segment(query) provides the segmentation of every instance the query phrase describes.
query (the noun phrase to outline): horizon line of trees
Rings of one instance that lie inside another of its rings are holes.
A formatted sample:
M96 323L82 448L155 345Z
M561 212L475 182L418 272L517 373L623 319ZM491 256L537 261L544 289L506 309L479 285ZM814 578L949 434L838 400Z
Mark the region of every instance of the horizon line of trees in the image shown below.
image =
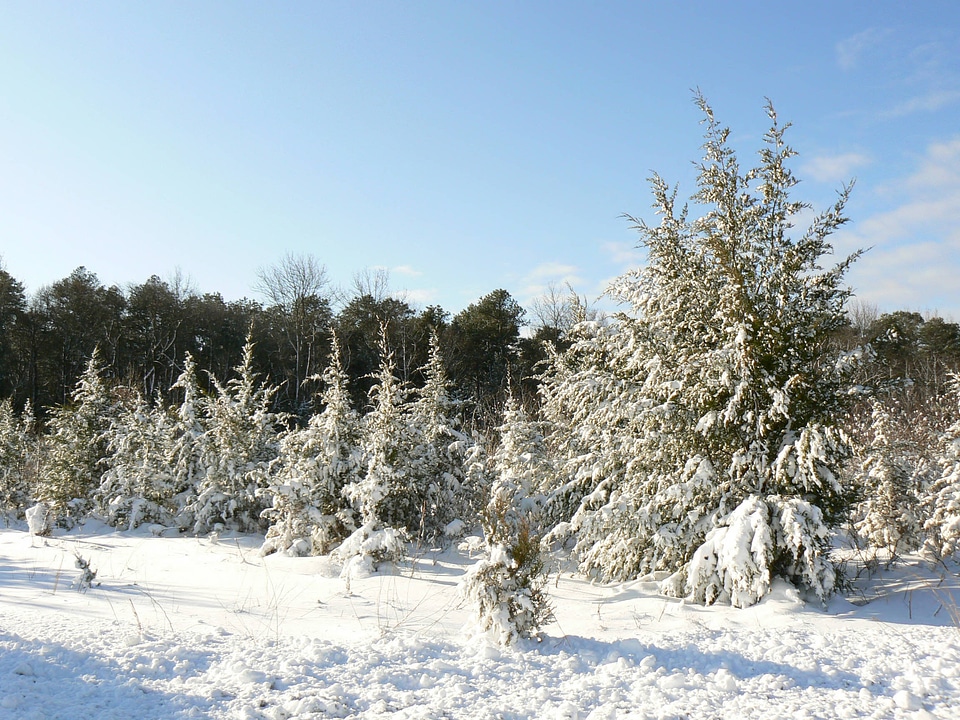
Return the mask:
M317 411L318 380L330 360L333 334L337 333L355 410L363 407L380 361L380 328L384 325L400 379L415 385L425 382L420 370L428 359L431 335L437 334L456 398L470 403L477 422L503 403L510 378L523 385L525 395L534 395L536 365L545 358L542 340L559 341L572 324L569 297L553 288L527 312L505 289L493 290L454 316L436 304L420 310L388 292L388 277L382 272L358 274L350 293L331 288L324 266L311 255L288 255L274 266L261 270L258 290L267 301L225 301L219 293L199 294L178 276L166 281L156 275L126 288L104 286L95 274L84 267L28 296L20 282L0 266L0 398L11 398L18 412L29 403L39 418L70 401L70 396L94 350L98 347L105 381L137 388L146 397L173 400L174 382L184 370L183 359L188 352L197 365L200 385L207 392L213 392L211 378L231 379L248 336L254 347L253 367L276 388L272 410L290 415L302 425ZM529 318L533 326L532 334L520 333Z
M255 370L278 388L272 407L305 423L315 411L319 376L329 362L333 332L339 335L354 408L361 410L380 360L380 327L385 324L400 379L415 384L424 382L420 372L428 356L431 333L437 333L456 398L472 403L476 421L502 408L511 378L524 401L536 406L539 368L546 359L545 342L564 348L579 316L598 317L572 289L566 293L553 286L526 311L506 290L496 289L453 316L437 304L419 310L388 292L388 277L383 273L358 273L352 293L331 289L324 266L311 255L286 256L275 266L261 270L258 288L267 303L246 299L226 302L218 292L199 294L178 276L166 281L155 275L125 289L104 286L94 273L81 266L67 277L28 295L20 282L0 266L0 398L10 398L18 412L29 402L39 419L68 400L95 348L99 348L106 380L138 388L144 396L168 399L187 352L197 364L201 387L211 392L210 377L231 378L248 336L253 341ZM906 310L881 313L876 305L852 301L833 339L840 349L869 348L870 357L861 370L861 381L884 389L912 387L914 397L942 397L949 372L960 367L960 324ZM529 318L532 333L521 333Z

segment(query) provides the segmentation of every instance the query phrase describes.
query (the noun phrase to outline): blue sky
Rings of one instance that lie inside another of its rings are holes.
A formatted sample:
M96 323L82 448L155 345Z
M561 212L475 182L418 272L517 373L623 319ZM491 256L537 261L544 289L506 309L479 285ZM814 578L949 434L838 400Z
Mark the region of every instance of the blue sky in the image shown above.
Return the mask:
M702 132L690 89L699 87L732 133L744 166L753 161L766 125L764 98L772 99L796 149L797 197L824 209L844 181L857 177L847 228L834 239L839 251L872 247L848 275L858 297L885 310L905 308L960 318L960 2L843 2L446 2L221 2L106 3L0 2L0 254L4 268L34 291L84 265L108 284L125 284L180 270L202 291L219 291L229 299L255 296L256 271L291 253L311 253L326 265L333 280L347 285L355 272L378 265L390 269L392 287L420 306L437 303L454 313L494 289L504 287L525 306L549 283L568 282L591 299L639 258L624 212L654 221L647 179L654 170L690 195Z

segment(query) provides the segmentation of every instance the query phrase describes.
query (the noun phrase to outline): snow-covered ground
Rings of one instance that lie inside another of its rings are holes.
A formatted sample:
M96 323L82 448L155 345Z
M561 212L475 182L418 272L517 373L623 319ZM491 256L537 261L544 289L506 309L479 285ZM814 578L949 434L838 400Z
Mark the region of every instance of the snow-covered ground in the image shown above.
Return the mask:
M465 632L471 613L457 598L458 580L473 561L467 543L443 553L427 552L387 573L344 581L331 559L260 556L258 536L156 537L147 529L123 534L89 523L82 529L43 540L18 529L0 530L0 719L263 718L391 717L396 718L960 718L960 592L956 566L933 571L918 562L878 574L826 608L803 603L795 591L782 583L760 605L744 610L697 606L657 595L653 582L598 587L567 573L552 575L549 587L557 618L542 640L503 650ZM75 586L77 553L98 572L93 587L81 593Z

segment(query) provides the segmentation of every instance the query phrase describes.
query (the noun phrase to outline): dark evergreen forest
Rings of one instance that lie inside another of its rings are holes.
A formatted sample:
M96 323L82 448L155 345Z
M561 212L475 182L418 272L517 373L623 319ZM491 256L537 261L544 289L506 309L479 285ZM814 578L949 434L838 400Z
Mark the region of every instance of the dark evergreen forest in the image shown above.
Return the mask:
M232 378L248 337L255 347L254 368L263 382L278 386L273 409L305 422L315 411L320 375L329 362L333 333L337 334L356 409L363 411L380 360L379 341L381 325L386 328L388 346L395 355L400 380L420 386L419 369L427 364L431 334L437 332L456 397L469 403L469 412L475 420L502 404L509 377L520 383L536 374L536 364L543 358L542 339L562 337L562 329L539 324L531 337L520 337L528 314L507 291L497 288L455 315L436 305L418 309L388 293L382 278L357 282L357 288L347 293L330 289L323 270L312 258L287 258L264 275L262 293L271 300L226 300L218 293L201 293L156 276L122 287L103 285L95 273L81 266L65 278L29 294L14 276L0 268L0 398L11 398L18 412L29 402L40 420L52 409L67 403L95 348L99 348L106 382L138 389L143 396L167 401L188 353L195 359L201 386L210 391L213 377L225 382Z

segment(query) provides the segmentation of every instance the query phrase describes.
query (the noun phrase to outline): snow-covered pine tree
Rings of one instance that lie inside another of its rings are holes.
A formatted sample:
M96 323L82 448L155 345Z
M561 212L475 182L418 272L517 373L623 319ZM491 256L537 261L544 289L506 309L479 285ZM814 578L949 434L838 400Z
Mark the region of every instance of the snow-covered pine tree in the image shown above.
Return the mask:
M949 427L941 439L938 465L939 478L933 485L929 495L923 502L928 515L924 527L926 536L925 549L937 557L944 558L954 556L960 548L960 374L954 374L952 378L951 390L957 402L956 422Z
M213 377L213 383L217 394L206 403L205 432L201 439L200 466L196 496L186 509L193 518L195 532L209 532L220 527L245 532L257 532L263 530L261 518L272 465L279 453L278 426L283 419L269 409L277 388L259 383L253 368L253 344L249 336L243 350L243 362L235 368L237 375L224 385Z
M834 420L843 402L844 379L830 348L830 334L845 322L843 307L850 291L840 284L855 255L824 271L819 265L831 249L827 237L846 221L843 210L850 188L798 238L791 231L794 219L808 207L788 197L796 181L786 163L796 153L784 143L784 130L768 103L769 128L758 166L744 173L709 105L698 95L707 128L694 205L704 210L696 220L675 206L676 195L658 175L651 182L660 224L653 227L631 217L647 256L646 265L615 280L610 294L630 307L609 325L581 336L546 390L550 416L569 429L581 425L562 460L560 489L572 487L582 498L573 518L583 570L602 579L625 579L656 570L674 573L664 590L707 602L727 600L738 606L754 603L768 591L773 576L785 577L825 598L835 583L834 569L826 557L830 525L843 517L852 496L839 480L840 463L849 455L849 442Z
M629 365L612 361L620 352L620 326L582 319L567 336L571 346L564 352L549 350L547 371L541 376L541 414L549 430L547 439L555 465L556 474L547 494L544 517L551 529L550 534L556 541L568 537L572 531L571 521L579 511L595 506L610 488L623 482L633 459L630 444L637 430L633 427L639 407L643 404L642 385L633 378L634 371Z
M348 562L344 572L369 572L381 562L398 560L405 552L405 541L411 531L416 532L420 525L418 499L411 467L412 453L418 442L419 432L412 422L407 403L408 388L396 378L393 355L388 346L386 327L381 325L380 342L380 365L370 392L372 409L363 419L361 434L363 461L361 478L345 487L345 492L357 510L362 524L337 550L337 554Z
M858 483L863 497L854 514L854 529L871 549L886 552L889 562L894 561L900 552L916 549L920 543L922 524L919 504L922 490L925 465L916 447L897 430L890 410L879 401L873 400L868 445L864 448L858 474Z
M503 422L499 429L500 443L490 462L495 477L488 504L482 515L487 555L468 571L461 587L462 596L474 606L479 628L491 634L500 644L508 645L520 638L531 637L553 616L544 588L546 582L544 560L540 542L540 512L543 498L539 491L547 484L552 472L543 437L537 423L531 420L511 395L506 405Z
M114 403L101 376L101 363L98 348L90 359L73 392L70 403L53 411L44 441L37 495L37 500L47 506L56 522L71 527L84 517L91 507L93 493L99 486L107 451L105 435L114 409Z
M14 412L12 400L8 398L0 402L0 517L8 522L12 519L22 519L33 498L36 454L36 442L33 436L32 428L34 420L29 403L19 419Z
M431 337L428 363L422 370L425 380L424 386L418 390L410 412L413 425L418 431L418 441L412 452L411 467L418 497L420 525L416 532L422 541L433 542L443 538L445 530L453 520L472 521L476 516L480 489L468 481L466 469L472 441L458 429L455 419L455 405L448 393L449 382L444 367L438 335L434 332Z
M150 406L136 390L128 388L128 398L119 403L106 432L107 452L106 469L95 497L98 512L108 524L120 528L133 529L144 523L173 524L176 511L174 498L176 485L174 471L168 461L168 448L176 426L171 413L158 402Z
M419 511L417 494L410 471L411 458L418 434L408 411L408 388L397 379L393 354L387 346L386 329L382 327L380 342L381 360L375 383L370 392L372 409L364 418L362 433L365 467L362 479L347 488L348 495L357 505L362 522L410 530L419 527Z
M264 554L280 551L298 555L327 553L356 529L353 513L344 493L344 487L358 482L361 456L359 422L356 412L351 407L347 376L342 366L339 344L334 335L332 358L321 379L324 389L321 398L322 412L313 416L305 427L293 429L281 438L278 471L271 480L272 507L265 515L272 521L262 550Z
M208 399L201 390L197 378L195 361L189 352L185 354L183 371L170 389L182 393L182 401L174 410L173 424L164 453L172 480L173 504L176 525L181 529L194 528L195 522L190 508L194 507L199 485L203 475L204 444L206 439L205 425L208 414Z

